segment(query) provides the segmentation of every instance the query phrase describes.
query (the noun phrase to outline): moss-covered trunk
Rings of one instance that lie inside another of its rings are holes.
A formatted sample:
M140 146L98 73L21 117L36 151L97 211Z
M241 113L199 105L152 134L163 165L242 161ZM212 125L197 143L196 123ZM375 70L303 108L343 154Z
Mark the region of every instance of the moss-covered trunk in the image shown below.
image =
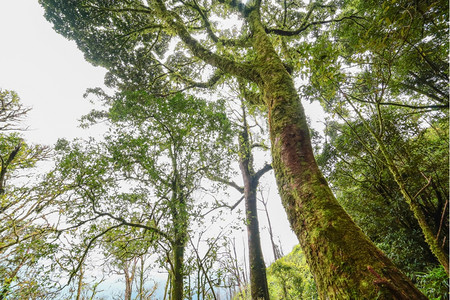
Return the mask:
M183 278L184 260L184 250L185 246L181 243L175 242L172 249L173 253L173 266L171 282L171 300L183 300L184 294Z
M260 87L264 93L264 98L269 114L270 135L272 146L273 165L280 194L291 225L299 240L316 281L320 297L326 299L427 299L361 231L338 203L318 167L313 154L306 118L291 76L285 69L261 23L258 10L250 12L248 20L253 33L253 46L257 54L259 73L264 83Z
M184 256L185 246L187 238L187 226L186 213L184 207L185 206L184 201L179 201L171 204L176 206L172 209L174 232L174 239L172 243L172 259L171 294L171 300L184 300L184 287L183 283L184 275Z
M184 300L184 287L183 283L184 279L184 253L186 244L188 237L188 232L187 230L189 218L186 208L186 198L182 190L182 186L176 160L172 154L173 171L174 175L172 183L172 194L170 207L173 225L172 258L171 269L172 267L171 286L171 300Z
M269 299L269 294L266 273L266 268L262 251L261 246L257 208L257 199L256 194L257 190L258 180L255 176L252 164L252 155L249 140L248 130L245 118L245 110L244 112L244 128L239 137L239 146L240 167L244 183L244 193L246 212L246 220L248 239L250 274L250 278L251 298L254 300L262 299L267 300Z

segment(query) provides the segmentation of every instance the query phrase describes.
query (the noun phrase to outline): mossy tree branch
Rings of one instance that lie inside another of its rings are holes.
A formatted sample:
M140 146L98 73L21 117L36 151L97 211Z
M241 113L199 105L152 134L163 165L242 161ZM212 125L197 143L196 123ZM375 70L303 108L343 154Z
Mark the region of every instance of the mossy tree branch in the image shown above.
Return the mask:
M184 25L182 20L179 15L172 11L168 11L163 1L161 0L155 0L158 14L177 34L195 56L203 60L203 61L232 75L240 77L244 77L250 80L262 84L261 79L258 73L255 69L252 64L246 63L239 63L222 56L214 53L207 49L199 42L194 38L190 34Z

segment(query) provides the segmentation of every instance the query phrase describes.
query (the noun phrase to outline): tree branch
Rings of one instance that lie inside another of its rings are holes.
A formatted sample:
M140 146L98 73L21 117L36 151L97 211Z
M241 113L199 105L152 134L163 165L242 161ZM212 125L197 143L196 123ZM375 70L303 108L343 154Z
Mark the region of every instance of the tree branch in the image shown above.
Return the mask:
M145 229L149 231L153 232L165 238L169 241L171 241L170 237L164 232L154 227L141 224L137 223L131 223L120 217L117 217L109 213L96 211L94 207L94 211L97 215L102 216L106 216L117 221L122 222L118 225L123 225L133 227Z
M226 4L231 7L237 10L243 15L247 15L250 9L248 6L241 1L237 0L218 0L218 2L222 4Z
M284 30L276 28L267 28L265 29L266 33L270 34L271 33L281 36L295 36L308 29L309 27L317 25L321 25L330 23L339 22L346 20L351 20L355 22L356 22L355 19L364 19L363 17L353 16L346 16L341 18L322 21L317 21L309 23L299 27L298 29L290 31L291 30Z
M186 87L182 89L182 91L187 90L193 88L209 88L213 87L223 76L224 74L221 69L216 69L216 70L209 79L205 82L198 82L185 77L180 74L172 69L168 66L164 64L161 64L177 77L186 83L187 85Z
M80 260L80 263L78 263L76 268L71 273L68 280L68 284L70 283L73 278L80 269L89 251L93 244L96 240L110 231L121 226L122 226L122 224L118 224L108 228L104 231L95 236L91 239L86 247Z
M5 192L5 186L4 188L5 181L5 177L9 166L16 156L20 150L22 145L22 143L19 143L9 155L5 163L2 157L1 159L1 163L0 180L0 195L4 194Z
M244 196L242 196L234 205L230 207L230 210L233 210L241 203L244 198Z
M406 83L400 83L404 88L412 90L418 93L428 97L437 101L441 103L448 103L448 99L446 98L441 98L431 93L429 93L418 88L413 85ZM443 108L446 105L442 105Z
M448 105L429 105L419 106L407 104L398 103L394 102L380 102L376 103L374 102L361 99L352 95L347 95L350 97L355 100L359 102L371 104L376 105L385 105L403 107L413 109L449 109Z
M208 177L210 179L214 181L222 183L230 186L234 188L241 193L244 193L244 188L240 186L233 181L229 181L225 179L214 176L209 174Z
M194 5L185 4L191 6L194 10L198 12L202 20L203 20L204 28L206 28L207 33L211 40L215 42L216 44L220 44L230 46L243 46L247 43L248 37L240 39L227 39L219 38L214 32L211 23L208 18L208 17L203 9L198 5L197 1L194 1Z
M263 168L258 171L254 174L253 179L255 182L259 181L260 178L266 173L271 170L272 170L272 168L271 164L268 164L266 163Z

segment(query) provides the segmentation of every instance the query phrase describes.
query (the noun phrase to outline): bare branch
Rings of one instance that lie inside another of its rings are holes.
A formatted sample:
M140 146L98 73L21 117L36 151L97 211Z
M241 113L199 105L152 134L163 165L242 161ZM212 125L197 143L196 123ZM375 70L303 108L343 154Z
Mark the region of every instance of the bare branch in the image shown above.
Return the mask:
M233 181L231 181L211 175L208 175L208 178L211 180L225 184L230 186L234 188L241 193L244 193L244 188L240 186Z
M268 164L266 163L263 168L256 172L253 177L254 182L260 181L258 180L266 173L271 170L272 170L272 168L271 164Z

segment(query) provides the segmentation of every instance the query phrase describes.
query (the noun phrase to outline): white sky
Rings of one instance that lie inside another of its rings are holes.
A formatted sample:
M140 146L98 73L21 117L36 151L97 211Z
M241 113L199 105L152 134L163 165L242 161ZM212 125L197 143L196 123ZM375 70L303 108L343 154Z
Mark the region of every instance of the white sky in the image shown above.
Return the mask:
M103 86L104 68L94 67L85 61L81 52L76 47L75 42L67 40L53 31L52 27L43 16L43 10L35 0L0 0L0 88L17 91L25 106L33 107L27 118L26 123L31 130L24 132L27 141L37 143L52 145L59 138L71 139L77 136L86 136L86 131L77 127L79 118L90 110L91 104L82 96L86 89L92 87ZM289 228L284 211L278 198L275 194L276 188L274 184L271 188L271 199L269 207L276 236L280 237L286 255L298 241ZM266 229L262 231L265 261L273 261L271 248ZM265 227L265 216L262 212L260 216L261 225ZM315 121L314 116L318 116L318 112L309 110L310 116Z
M54 144L58 138L65 137L69 139L87 134L77 127L79 118L90 110L90 102L81 97L87 88L99 86L103 84L104 69L90 65L85 61L81 52L76 47L75 43L67 40L53 31L51 24L47 22L43 16L43 10L35 0L0 0L0 88L17 91L25 106L33 107L27 118L26 123L31 129L24 133L27 140L35 143Z

